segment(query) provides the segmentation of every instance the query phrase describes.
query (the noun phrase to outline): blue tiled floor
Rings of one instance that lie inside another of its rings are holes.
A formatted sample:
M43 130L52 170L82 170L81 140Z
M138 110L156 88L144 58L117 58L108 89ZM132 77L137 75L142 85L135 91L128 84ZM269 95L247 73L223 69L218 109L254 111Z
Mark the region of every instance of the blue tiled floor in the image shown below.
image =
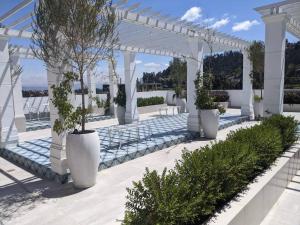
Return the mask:
M37 130L46 129L51 127L50 120L44 119L42 120L32 120L26 121L26 131L32 131ZM112 117L110 116L92 116L88 118L88 122L100 121L103 120L109 119Z
M190 133L187 129L187 118L188 114L180 114L180 115L151 119L140 122L140 128L139 141L135 140L137 130L134 129L127 131L120 137L118 132L119 128L113 130L112 135L114 141L110 144L109 140L109 127L97 129L101 143L100 163L99 168L101 170L133 159L165 148L194 138L195 134ZM49 150L51 142L51 138L45 138L21 143L17 146L6 150L0 150L1 155L17 163L18 163L41 176L53 179L57 179L56 175L50 170ZM246 120L248 118L237 115L225 114L221 116L219 123L219 129L223 129ZM124 143L120 149L118 144L121 137ZM150 129L152 134L149 138Z

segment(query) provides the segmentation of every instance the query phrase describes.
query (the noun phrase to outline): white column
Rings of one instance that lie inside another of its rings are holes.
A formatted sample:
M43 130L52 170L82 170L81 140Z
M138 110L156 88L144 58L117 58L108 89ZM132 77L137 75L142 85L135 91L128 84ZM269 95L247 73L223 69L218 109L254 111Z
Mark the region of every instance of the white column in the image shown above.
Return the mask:
M21 74L16 73L17 68L20 64L20 60L19 56L14 55L11 55L10 58L11 69L10 67L12 77L13 95L14 100L15 118L15 122L18 132L25 132L26 130L26 121L23 108L23 104L22 87Z
M87 71L87 81L89 94L90 94L88 102L89 106L90 106L94 109L95 106L96 108L96 104L95 100L93 100L96 96L96 83L94 70L93 68L89 68Z
M264 82L264 97L263 101L264 107L264 117L269 116L273 114L281 114L283 111L283 100L284 84L285 62L285 54L286 40L285 36L286 30L286 14L278 14L264 17L265 25L265 59Z
M196 97L196 93L194 81L195 81L197 77L197 73L200 72L203 77L203 48L201 44L198 39L191 39L193 38L189 39L189 44L191 56L190 58L187 58L187 108L189 113L188 118L188 130L194 132L200 132L200 126L201 128L199 110L196 108L195 103Z
M108 63L109 67L109 83L110 101L110 111L112 116L115 117L116 115L116 104L114 102L114 98L116 97L118 88L117 77L116 73L115 75L114 67L116 66L116 62L115 61L113 62L109 61ZM114 66L113 64L114 62Z
M135 71L136 66L135 61L135 53L125 51L127 52L123 52L124 56L124 66L125 72L124 70L125 80L126 100L126 105L125 122L127 123L131 123L139 120L139 116L137 108L137 100L136 87L136 83L137 77Z
M243 56L243 89L242 98L241 115L249 116L252 121L254 118L253 101L253 97L252 82L250 76L250 74L252 70L252 65L247 51L244 51L242 52Z
M51 86L53 85L57 85L61 82L62 78L62 73L58 68L48 67L47 68L48 90L49 104L50 116L51 126L51 130L52 142L50 148L50 157L51 167L53 171L61 175L66 174L67 172L66 152L65 151L65 134L59 135L53 130L53 128L56 119L59 119L58 111L57 110L53 104L51 100L53 97L53 92Z
M8 43L8 39L5 37L0 37L0 148L4 148L18 143L18 133L15 124L15 117L13 97L13 90L10 69L9 56Z

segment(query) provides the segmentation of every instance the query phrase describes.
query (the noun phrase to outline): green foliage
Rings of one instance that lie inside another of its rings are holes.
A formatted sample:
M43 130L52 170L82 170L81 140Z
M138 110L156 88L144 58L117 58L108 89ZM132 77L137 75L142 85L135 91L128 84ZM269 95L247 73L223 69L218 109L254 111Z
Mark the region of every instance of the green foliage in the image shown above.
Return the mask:
M219 109L220 113L225 113L225 109L218 104L218 103L214 101L214 97L212 95L210 91L211 89L211 84L210 77L206 77L208 78L204 80L199 71L197 74L197 79L194 81L196 89L196 99L195 104L197 108L197 109L202 110L200 109L206 110L215 109Z
M162 97L155 96L157 97L143 98L138 98L137 101L137 106L140 107L155 105L164 104L164 98Z
M133 182L133 187L128 189L125 218L123 224L126 225L137 225L141 224L148 225L198 225L203 223L212 217L218 209L219 210L233 198L237 196L242 192L247 189L247 185L253 181L257 176L262 173L273 164L277 157L281 155L284 150L282 143L282 136L287 136L294 137L294 133L288 131L293 130L295 121L291 118L279 117L274 116L264 122L260 125L230 133L227 140L189 152L183 153L181 160L177 162L175 168L167 172L166 168L160 176L157 171L150 171L146 168L146 173L141 181ZM285 124L281 126L273 126L275 119L277 124Z
M287 91L286 93L285 91L284 98L284 103L287 104L291 104L289 105L296 104L300 104L300 92L292 91Z
M80 82L81 104L81 129L84 133L87 113L85 99L85 91L84 76L85 72L94 67L98 61L110 58L113 54L113 46L117 43L118 39L116 30L117 22L115 11L110 0L74 0L70 1L52 0L43 0L36 3L34 8L33 29L32 41L33 43L32 49L36 57L42 60L50 67L56 68L59 66L60 71L65 71L65 68L70 68L79 76L75 79ZM56 129L61 132L64 127L62 124L57 123ZM65 110L71 112L70 107L67 107ZM67 101L63 105L68 106ZM55 99L58 102L63 100ZM78 122L74 120L72 123ZM77 116L72 119L77 119ZM66 128L70 127L67 124Z
M66 72L68 73L64 73L62 82L57 86L53 85L51 87L53 91L53 99L51 99L51 100L53 104L57 109L60 116L60 118L55 120L54 126L53 128L56 133L60 134L65 131L72 130L74 130L78 124L80 124L82 114L87 112L80 107L79 106L76 110L74 107L71 102L67 101L70 94L72 94L72 82L77 79L78 79L78 75L72 72Z
M292 117L286 117L282 115L273 115L273 116L263 121L263 125L268 126L270 126L279 129L281 135L282 141L283 146L284 150L288 149L298 138L297 134L298 124L296 120Z
M123 85L119 85L119 86L118 90L117 95L114 99L114 101L117 105L122 107L126 107L126 95L125 86Z
M229 100L229 96L227 92L225 91L212 91L211 94L214 99L215 102L228 102Z
M264 99L260 96L256 95L254 95L254 100L255 102L259 102L263 100Z

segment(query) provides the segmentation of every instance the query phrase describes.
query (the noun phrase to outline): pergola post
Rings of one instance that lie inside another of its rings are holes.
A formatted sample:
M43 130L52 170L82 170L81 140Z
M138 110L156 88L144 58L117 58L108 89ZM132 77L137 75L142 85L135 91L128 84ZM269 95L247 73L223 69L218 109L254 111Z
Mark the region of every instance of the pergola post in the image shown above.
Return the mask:
M65 143L65 135L59 135L53 130L54 124L56 119L60 119L59 118L58 112L56 108L53 104L51 100L53 97L53 92L51 86L54 85L56 86L61 82L63 74L63 70L60 68L55 68L48 66L47 69L48 88L49 106L50 114L51 130L52 142L50 148L50 157L51 167L53 171L61 175L63 175L67 173L67 164L66 160Z
M0 149L5 148L18 143L18 133L15 124L15 112L14 108L13 89L11 75L10 67L8 43L8 38L0 36Z
M116 115L116 104L114 103L114 99L117 95L118 86L117 77L114 70L114 66L116 66L112 64L116 62L115 61L113 58L113 63L110 59L108 62L109 72L109 84L110 102L110 112L113 117L117 116Z
M96 105L96 103L94 99L95 99L97 95L96 94L96 82L95 77L94 68L89 68L87 71L87 80L88 90L90 94L90 97L88 99L88 103L90 107L92 107L93 110Z
M243 98L241 109L241 115L248 116L249 116L251 121L252 120L254 119L253 99L252 81L251 80L250 74L252 70L252 65L247 51L244 51L242 52L243 56L243 81L242 86L243 84L243 89L242 100Z
M125 72L124 70L125 80L126 100L126 105L125 122L128 123L132 123L139 120L139 116L137 106L137 98L136 83L137 77L135 71L136 66L135 59L135 53L127 51L123 51L124 57L124 66Z
M10 60L11 68L10 68L12 76L13 97L14 99L15 119L15 124L18 131L19 132L25 132L26 130L26 119L24 114L23 105L22 87L21 74L17 74L15 70L18 66L20 63L20 57L15 55L10 55Z
M264 82L264 97L263 102L264 106L264 116L267 117L273 114L281 114L283 111L283 99L284 85L285 63L285 54L286 40L285 36L286 30L286 14L276 14L263 17L265 24L265 59Z
M187 108L189 113L188 118L188 122L187 126L189 131L196 132L200 132L201 125L200 118L199 110L196 108L195 103L196 97L196 93L194 81L195 81L197 77L197 73L200 72L201 76L203 76L203 47L200 43L198 39L194 39L190 38L189 41L189 45L190 49L191 57L187 58Z

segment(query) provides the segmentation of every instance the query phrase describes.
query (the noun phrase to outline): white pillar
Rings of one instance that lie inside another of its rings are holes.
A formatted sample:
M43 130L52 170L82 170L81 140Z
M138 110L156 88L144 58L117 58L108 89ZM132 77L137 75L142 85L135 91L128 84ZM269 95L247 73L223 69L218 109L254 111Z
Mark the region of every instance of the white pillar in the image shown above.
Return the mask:
M252 69L251 60L250 62L249 56L247 51L244 51L242 52L243 56L243 89L242 98L241 115L249 116L251 121L252 120L254 119L253 100L253 96L252 83L250 76Z
M13 95L14 100L15 118L15 122L18 132L25 132L26 130L26 121L23 108L23 104L22 87L21 74L15 73L18 71L16 71L18 67L20 64L20 60L19 56L14 55L10 55L10 61L11 69L10 67L12 77Z
M264 82L264 97L263 101L264 107L264 117L269 116L273 114L281 114L283 111L283 100L284 84L285 62L285 54L286 40L285 36L286 30L286 14L277 14L264 17L265 25L265 59Z
M95 99L97 95L96 94L96 83L94 70L93 68L89 68L87 71L87 80L89 95L90 95L88 99L89 99L88 102L89 106L91 106L93 110L95 106L96 108L96 103L94 99Z
M15 124L15 117L13 97L13 90L10 69L9 56L8 43L8 39L5 37L0 37L0 148L4 148L18 143L18 133Z
M197 39L189 39L189 44L191 56L190 58L187 58L187 106L189 114L188 117L188 130L194 132L200 132L201 125L200 122L200 117L199 110L196 108L195 103L196 97L196 93L194 81L195 81L197 77L197 73L200 72L203 77L203 48L201 44Z
M135 61L135 53L125 51L127 52L123 52L124 56L124 66L125 72L124 70L125 80L126 100L126 105L125 122L127 123L131 123L139 120L139 116L137 108L137 100L136 87L136 83L137 77L135 71L136 66Z
M115 117L116 115L116 104L114 102L114 98L116 97L118 88L117 77L116 73L115 75L114 67L116 66L116 62L115 61L113 62L109 61L108 63L109 67L109 83L110 101L110 111L112 116ZM114 66L113 64L114 62Z
M47 67L48 90L49 106L50 114L52 142L50 148L50 157L51 167L53 171L61 175L66 174L67 172L66 152L65 151L65 136L64 134L58 135L53 129L54 124L56 119L59 119L58 111L57 110L53 104L51 100L53 97L53 91L51 87L53 85L58 85L62 80L62 71L57 68L49 67Z

